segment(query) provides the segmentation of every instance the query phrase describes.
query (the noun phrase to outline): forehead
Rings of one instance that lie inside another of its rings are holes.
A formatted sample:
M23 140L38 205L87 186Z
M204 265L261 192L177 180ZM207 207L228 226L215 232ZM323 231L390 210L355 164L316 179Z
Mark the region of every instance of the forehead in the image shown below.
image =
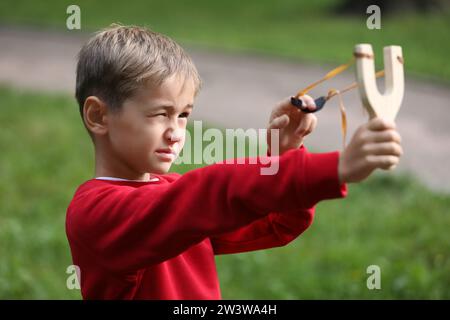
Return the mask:
M183 96L187 97L195 95L195 89L194 82L192 79L177 75L173 75L168 78L164 80L162 84L154 86L153 91L154 95L165 96L178 97Z
M155 103L159 101L172 104L175 106L181 104L185 105L188 104L192 104L196 93L196 89L194 81L190 79L176 74L166 78L160 85L149 82L145 83L143 87L135 93L135 98L147 103L151 102Z

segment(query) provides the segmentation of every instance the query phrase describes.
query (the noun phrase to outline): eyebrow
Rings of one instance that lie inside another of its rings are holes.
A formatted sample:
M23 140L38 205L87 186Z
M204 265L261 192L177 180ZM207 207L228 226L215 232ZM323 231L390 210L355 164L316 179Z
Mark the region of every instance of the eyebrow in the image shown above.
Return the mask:
M173 105L167 104L157 104L150 107L152 109L166 109L175 110L175 107ZM192 104L188 104L182 108L185 109L189 108L193 109L194 105Z

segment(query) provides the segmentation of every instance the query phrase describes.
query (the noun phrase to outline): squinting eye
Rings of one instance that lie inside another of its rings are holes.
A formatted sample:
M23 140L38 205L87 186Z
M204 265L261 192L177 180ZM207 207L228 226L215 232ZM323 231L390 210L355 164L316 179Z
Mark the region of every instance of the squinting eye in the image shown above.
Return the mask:
M189 114L188 112L185 112L179 115L181 116L178 117L182 118L186 118L190 115Z

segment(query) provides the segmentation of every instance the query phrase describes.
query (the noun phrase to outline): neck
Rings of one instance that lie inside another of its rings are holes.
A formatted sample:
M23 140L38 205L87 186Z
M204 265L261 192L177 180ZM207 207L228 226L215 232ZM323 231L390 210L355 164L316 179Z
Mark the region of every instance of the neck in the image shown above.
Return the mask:
M138 172L134 170L129 166L125 163L121 161L118 157L107 150L96 144L95 149L95 177L112 177L130 180L149 181L150 179L150 173L146 172Z

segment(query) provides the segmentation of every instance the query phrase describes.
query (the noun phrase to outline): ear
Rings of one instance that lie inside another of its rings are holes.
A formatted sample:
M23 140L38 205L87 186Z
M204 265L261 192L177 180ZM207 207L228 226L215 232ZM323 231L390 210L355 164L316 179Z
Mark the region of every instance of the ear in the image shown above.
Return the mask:
M83 109L83 115L84 121L86 126L89 131L96 135L102 135L106 134L108 130L107 125L107 120L108 110L106 104L102 100L95 96L90 96L86 98Z

